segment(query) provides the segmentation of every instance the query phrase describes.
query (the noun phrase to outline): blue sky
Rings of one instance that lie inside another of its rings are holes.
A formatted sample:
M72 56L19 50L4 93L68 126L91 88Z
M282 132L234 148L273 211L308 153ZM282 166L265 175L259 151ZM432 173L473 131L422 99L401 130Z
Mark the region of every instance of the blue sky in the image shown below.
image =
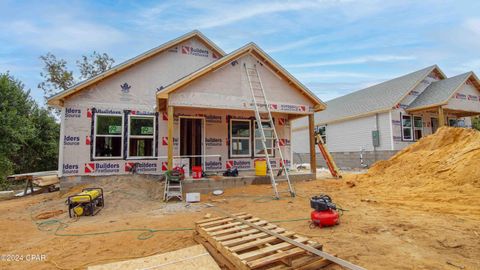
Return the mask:
M403 1L370 0L362 1L337 0L311 1L156 1L18 1L0 0L0 72L9 71L31 89L33 97L43 103L42 93L37 87L42 66L38 56L51 52L67 60L74 70L75 60L84 54L89 54L94 50L108 53L119 63L194 29L200 30L228 53L251 41L255 42L321 98L327 100L436 63L449 76L472 70L480 74L480 1L443 1L439 0Z

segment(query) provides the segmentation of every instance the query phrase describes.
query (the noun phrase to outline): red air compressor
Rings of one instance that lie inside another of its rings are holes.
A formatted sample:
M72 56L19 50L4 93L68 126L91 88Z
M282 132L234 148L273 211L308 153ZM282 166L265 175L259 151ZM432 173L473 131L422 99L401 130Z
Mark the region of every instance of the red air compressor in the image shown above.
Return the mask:
M332 226L339 224L339 214L337 211L337 207L331 200L330 196L326 195L321 195L319 196L315 196L310 199L310 205L315 210L311 212L311 221L310 228L313 228L317 226L321 227Z

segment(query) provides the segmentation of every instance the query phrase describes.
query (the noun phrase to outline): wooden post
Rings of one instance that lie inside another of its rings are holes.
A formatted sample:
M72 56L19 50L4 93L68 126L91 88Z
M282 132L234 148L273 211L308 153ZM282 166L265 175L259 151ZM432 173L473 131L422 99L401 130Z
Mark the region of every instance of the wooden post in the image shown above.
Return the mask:
M168 118L168 125L167 123L168 131L168 141L167 160L167 169L170 170L173 168L173 133L174 113L174 107L172 106L168 106L167 110Z
M438 108L438 117L439 127L441 127L445 126L445 117L443 108L440 105Z
M314 130L315 126L314 119L314 114L310 114L308 115L309 125L309 134L310 154L310 159L311 173L315 175L316 177L316 158L315 141L315 137Z

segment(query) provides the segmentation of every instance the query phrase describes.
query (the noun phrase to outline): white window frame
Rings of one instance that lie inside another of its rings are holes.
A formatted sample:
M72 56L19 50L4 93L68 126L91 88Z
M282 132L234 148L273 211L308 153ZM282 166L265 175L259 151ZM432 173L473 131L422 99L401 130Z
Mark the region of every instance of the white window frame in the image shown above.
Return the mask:
M414 133L413 126L414 125L412 116L407 114L401 114L401 132L402 140L405 141L412 141L414 140L414 136L413 131ZM404 125L404 117L409 117L410 119L411 126L409 128L405 128ZM411 138L409 139L405 139L404 134L404 129L410 129L411 131Z
M252 137L252 131L251 120L243 119L230 119L230 129L229 133L230 137L230 142L229 146L230 152L230 157L251 157L251 153L252 149L251 145ZM234 137L232 133L233 129L233 121L238 122L247 122L249 126L249 138L248 136L249 145L248 149L249 153L247 154L240 155L236 154L234 154L233 149L233 140L236 139L240 139L244 140L248 138L246 137Z
M93 158L99 160L103 159L107 159L114 160L123 159L124 155L124 114L119 114L99 113L95 113L94 125L93 142ZM96 138L99 137L120 137L121 139L121 154L120 156L110 157L100 156L96 156ZM122 118L121 127L122 132L121 135L97 135L98 116L119 116Z
M156 116L154 115L135 115L129 114L128 117L128 123L127 144L127 159L148 159L155 158L156 134ZM130 156L130 138L145 139L149 139L153 137L152 150L152 156ZM137 135L131 135L131 120L132 116L134 118L153 118L153 135L147 135L149 136Z
M423 116L417 116L419 115L415 116L416 115L412 116L413 120L412 122L413 132L413 136L415 141L418 141L418 138L417 140L415 133L416 135L415 131L420 130L421 132L421 138L424 137L423 122ZM422 127L420 128L416 127L415 124L415 118L420 118L422 123Z
M256 134L255 130L256 131L255 127L256 127L257 120L254 120L253 123L254 123L253 125L254 133L253 131L254 136L253 141L254 157L264 157L267 155L263 154L256 154L256 143L257 139ZM268 140L272 139L272 148L269 148L272 150L272 154L268 155L274 158L275 156L275 145L276 147L275 137L272 132L272 137L270 138L265 138ZM268 119L264 121L261 122L263 123L269 123ZM258 138L258 139L262 139L260 138L262 137ZM275 128L275 126L272 127Z

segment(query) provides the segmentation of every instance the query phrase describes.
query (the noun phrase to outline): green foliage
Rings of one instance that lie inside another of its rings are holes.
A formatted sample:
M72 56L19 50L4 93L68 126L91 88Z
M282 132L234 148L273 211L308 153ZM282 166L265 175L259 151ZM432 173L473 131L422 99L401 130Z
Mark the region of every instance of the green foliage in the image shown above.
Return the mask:
M105 53L101 54L95 51L88 57L83 55L81 61L76 62L81 74L80 79L88 79L93 77L104 72L109 69L110 69L114 62L115 62L113 58L109 57L109 55Z
M472 117L472 127L475 129L480 131L480 117L478 116L474 117Z
M40 74L44 81L38 84L38 88L42 89L44 93L44 98L46 99L52 95L60 91L65 90L76 84L73 76L73 72L68 70L66 60L62 59L57 59L56 56L51 53L47 53L46 55L39 57L44 63L43 71Z
M7 73L5 74L0 74L0 124L0 166L0 179L4 180L7 175L14 173L21 173L48 170L55 170L57 167L59 125L49 111L38 106L32 99L29 91L25 91L22 83ZM4 184L0 183L4 188Z
M44 64L43 70L40 74L43 79L43 81L38 84L38 88L43 90L45 99L57 93L68 89L78 82L74 78L73 71L69 70L67 61L57 57L51 53L47 53L46 55L40 57L40 58ZM82 80L91 78L111 68L115 60L105 53L101 54L95 51L89 56L83 55L81 60L75 61L80 72L79 78Z

